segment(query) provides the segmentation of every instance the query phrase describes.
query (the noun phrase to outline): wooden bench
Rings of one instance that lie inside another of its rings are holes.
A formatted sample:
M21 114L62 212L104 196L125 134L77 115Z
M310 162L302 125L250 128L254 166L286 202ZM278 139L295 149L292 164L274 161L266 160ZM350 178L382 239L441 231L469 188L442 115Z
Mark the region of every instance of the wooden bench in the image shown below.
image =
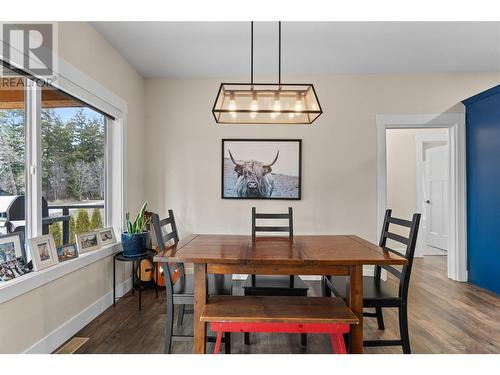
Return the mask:
M228 332L314 333L329 334L333 352L340 354L345 354L346 350L342 334L349 332L350 324L358 324L359 320L340 298L322 297L276 296L210 296L200 319L205 322L209 322L211 330L217 333L214 355L219 353L223 333Z

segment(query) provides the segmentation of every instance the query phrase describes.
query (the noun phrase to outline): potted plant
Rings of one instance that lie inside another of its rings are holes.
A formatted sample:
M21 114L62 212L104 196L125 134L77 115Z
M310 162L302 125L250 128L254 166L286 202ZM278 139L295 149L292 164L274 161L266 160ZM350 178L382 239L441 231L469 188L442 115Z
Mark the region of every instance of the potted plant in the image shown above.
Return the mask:
M149 220L145 218L145 213L147 202L145 202L141 208L133 224L130 219L130 213L126 212L126 221L127 231L122 233L121 237L122 241L122 245L124 252L124 256L131 257L140 255L146 252L147 244L149 233L146 229Z

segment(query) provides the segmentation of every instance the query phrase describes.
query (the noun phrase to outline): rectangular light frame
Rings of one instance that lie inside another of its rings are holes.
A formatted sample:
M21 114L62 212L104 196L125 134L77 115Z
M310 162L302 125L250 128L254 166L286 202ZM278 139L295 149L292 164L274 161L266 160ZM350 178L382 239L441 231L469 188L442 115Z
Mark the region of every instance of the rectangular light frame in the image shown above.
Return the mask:
M256 125L263 124L291 125L312 124L323 112L315 90L313 84L273 83L221 83L212 110L216 124L252 124Z

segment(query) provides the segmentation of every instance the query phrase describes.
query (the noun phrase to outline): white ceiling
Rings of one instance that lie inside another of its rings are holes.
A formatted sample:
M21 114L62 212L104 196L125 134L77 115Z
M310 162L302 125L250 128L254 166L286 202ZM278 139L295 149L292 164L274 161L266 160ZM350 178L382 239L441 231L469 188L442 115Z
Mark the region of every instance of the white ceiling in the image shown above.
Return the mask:
M500 22L284 22L282 26L282 72L285 82L287 75L400 73L500 71ZM143 77L240 77L250 75L250 22L93 22L93 26L128 60ZM265 22L255 22L254 27L255 78L277 75L277 23Z

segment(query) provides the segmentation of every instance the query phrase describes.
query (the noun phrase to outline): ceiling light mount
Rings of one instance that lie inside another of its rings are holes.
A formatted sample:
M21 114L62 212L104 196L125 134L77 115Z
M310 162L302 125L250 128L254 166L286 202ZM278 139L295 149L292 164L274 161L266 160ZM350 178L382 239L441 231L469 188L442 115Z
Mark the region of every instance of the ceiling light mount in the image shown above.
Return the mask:
M281 82L281 22L278 23L278 83L255 83L253 67L253 22L251 22L251 43L250 83L221 83L212 111L216 122L220 124L311 124L323 113L314 88L313 84L285 84Z

